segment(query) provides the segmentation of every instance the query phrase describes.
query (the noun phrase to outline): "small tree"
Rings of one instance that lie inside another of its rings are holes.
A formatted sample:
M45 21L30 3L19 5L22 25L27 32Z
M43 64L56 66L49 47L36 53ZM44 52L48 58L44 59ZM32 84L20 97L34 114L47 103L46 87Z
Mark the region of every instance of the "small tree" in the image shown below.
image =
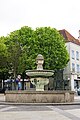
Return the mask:
M9 65L8 63L9 69L9 70L13 72L13 77L16 78L18 66L19 64L19 59L21 55L22 51L21 53L21 47L19 38L18 31L13 31L15 32L9 33L11 34L7 36L7 42L6 42L8 53L8 61Z
M6 42L6 38L3 36L4 37L0 37L0 81L3 80L3 86L4 84L4 80L7 79L8 75L8 63L7 58L8 56L7 47L5 43Z
M7 70L6 68L7 66L7 57L8 53L7 52L7 48L5 42L6 41L5 37L1 37L0 40L0 72L2 72L3 70L3 72Z

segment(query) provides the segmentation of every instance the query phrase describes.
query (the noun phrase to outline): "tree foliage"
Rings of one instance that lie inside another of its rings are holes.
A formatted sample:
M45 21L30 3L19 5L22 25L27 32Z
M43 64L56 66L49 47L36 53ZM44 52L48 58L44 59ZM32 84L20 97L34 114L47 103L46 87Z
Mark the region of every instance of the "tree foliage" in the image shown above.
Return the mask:
M7 48L5 44L6 40L6 38L4 37L0 37L0 72L5 71L7 71L7 66L8 68L7 63L7 57L8 53L7 52Z
M36 52L37 50L37 55L39 53L43 55L45 60L44 68L47 69L52 69L54 70L59 69L63 69L67 64L69 60L69 56L67 50L66 51L65 41L64 39L59 33L56 29L48 27L40 27L42 28L37 28L35 31L35 38L36 44L35 42L36 47L34 47L35 49Z
M5 60L4 58L5 63L8 63L8 70L12 70L14 74L14 77L16 77L16 75L22 73L27 69L36 69L36 58L38 54L42 54L44 57L45 62L44 63L44 69L50 69L54 70L59 69L63 69L67 64L69 60L69 56L67 51L66 48L65 44L64 39L59 33L56 29L48 27L44 27L36 28L34 31L32 28L25 26L18 30L12 31L9 35L5 37L7 38L2 37L0 40L0 57L4 57L6 56L7 59ZM0 69L2 65L2 58L1 59L1 62ZM6 42L5 40L6 38Z

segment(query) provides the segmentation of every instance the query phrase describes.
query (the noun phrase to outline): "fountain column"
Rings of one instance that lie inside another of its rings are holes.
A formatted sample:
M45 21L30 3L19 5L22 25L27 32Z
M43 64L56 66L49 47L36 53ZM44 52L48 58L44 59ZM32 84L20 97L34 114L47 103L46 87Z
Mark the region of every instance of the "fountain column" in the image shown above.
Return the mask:
M49 83L49 79L43 76L41 77L37 76L39 77L33 78L31 78L31 83L36 86L36 91L44 91L44 86L48 84ZM36 59L37 69L38 73L42 71L43 71L43 67L44 59L42 55L40 54L39 53Z

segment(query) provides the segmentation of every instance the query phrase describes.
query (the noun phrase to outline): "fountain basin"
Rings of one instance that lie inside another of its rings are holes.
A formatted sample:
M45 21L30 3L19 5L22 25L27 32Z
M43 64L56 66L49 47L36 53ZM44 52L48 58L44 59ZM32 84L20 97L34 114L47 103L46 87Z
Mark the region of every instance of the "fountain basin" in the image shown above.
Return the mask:
M54 74L53 70L26 70L26 75L30 76L31 77L50 77Z
M25 91L19 90L21 91L6 91L5 96L6 103L7 102L22 103L58 103L73 102L74 100L74 92L72 91L31 91L33 90L29 91Z

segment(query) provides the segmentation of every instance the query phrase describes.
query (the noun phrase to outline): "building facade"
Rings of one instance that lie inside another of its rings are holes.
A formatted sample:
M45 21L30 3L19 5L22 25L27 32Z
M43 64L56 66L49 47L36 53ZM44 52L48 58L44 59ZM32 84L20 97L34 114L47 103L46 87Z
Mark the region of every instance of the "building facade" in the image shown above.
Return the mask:
M64 70L63 74L63 78L66 84L67 83L66 85L65 83L66 89L67 87L73 91L74 91L80 87L80 40L79 39L75 39L69 32L64 29L62 30L60 30L60 34L62 34L66 41L66 47L68 51L70 57L70 61L69 61L67 66ZM80 34L80 31L79 32Z

